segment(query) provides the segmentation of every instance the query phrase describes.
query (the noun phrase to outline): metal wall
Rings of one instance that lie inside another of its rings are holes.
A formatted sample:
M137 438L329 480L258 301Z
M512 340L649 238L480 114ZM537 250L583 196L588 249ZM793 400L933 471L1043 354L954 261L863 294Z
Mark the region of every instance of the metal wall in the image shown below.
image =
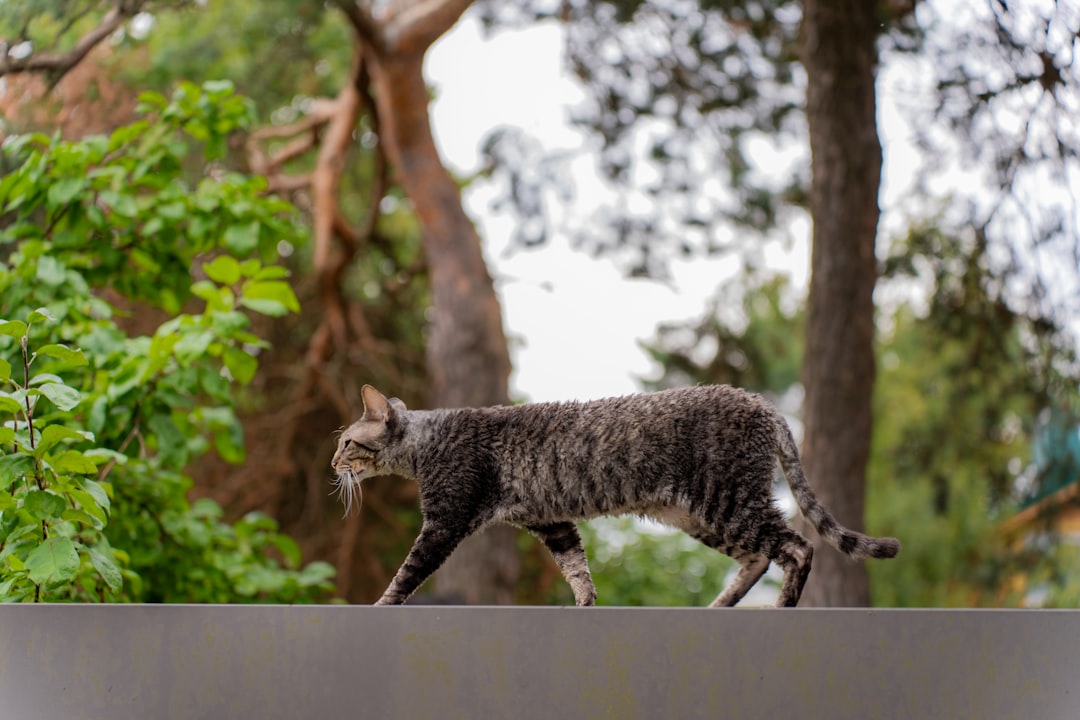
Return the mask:
M304 718L575 719L760 718L913 718L1057 720L1080 718L1080 611L993 611L407 607L125 606L0 606L0 720L207 718L274 720Z

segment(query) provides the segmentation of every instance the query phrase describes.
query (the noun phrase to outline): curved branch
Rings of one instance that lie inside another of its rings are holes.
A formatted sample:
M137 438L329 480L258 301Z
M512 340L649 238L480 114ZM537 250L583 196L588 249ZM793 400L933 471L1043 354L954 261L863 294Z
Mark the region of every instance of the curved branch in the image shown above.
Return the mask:
M367 2L353 0L334 0L353 26L360 38L380 56L395 54L411 55L424 53L436 40L453 26L472 2L472 0L427 0L402 7L400 0L391 3L385 18L376 18Z
M407 54L423 53L441 36L453 26L472 2L472 0L427 0L406 8L398 14L391 17L389 22L385 27L384 39L386 46L396 52Z
M0 76L10 74L39 72L48 74L53 84L83 60L93 49L117 30L129 19L141 11L145 0L118 0L115 7L111 9L97 26L82 37L70 50L60 53L36 53L23 58L12 58L6 51L0 57Z
M334 4L339 8L350 22L361 40L380 54L384 53L386 48L382 24L373 15L370 5L361 1L353 0L333 0Z

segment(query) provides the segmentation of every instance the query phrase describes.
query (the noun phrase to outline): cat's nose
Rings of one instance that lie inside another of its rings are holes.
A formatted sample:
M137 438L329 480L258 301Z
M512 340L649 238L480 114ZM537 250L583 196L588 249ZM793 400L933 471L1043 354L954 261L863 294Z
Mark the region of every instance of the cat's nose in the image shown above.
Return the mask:
M338 464L339 460L339 453L335 452L331 462L331 466L332 468L336 468Z

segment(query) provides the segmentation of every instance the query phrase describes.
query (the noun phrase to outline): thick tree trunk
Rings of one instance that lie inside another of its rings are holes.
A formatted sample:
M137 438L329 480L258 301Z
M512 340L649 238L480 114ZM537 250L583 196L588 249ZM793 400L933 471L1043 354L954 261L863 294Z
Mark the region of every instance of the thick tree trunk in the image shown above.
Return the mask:
M431 323L426 345L432 407L478 406L508 403L509 358L499 305L474 227L462 208L459 188L439 158L429 126L428 91L422 75L423 47L398 49L394 52L368 54L378 110L381 138L397 179L412 203L423 229L423 241L433 298ZM512 604L521 567L515 544L517 530L498 526L465 541L435 577L437 593L447 600L472 604Z
M874 376L874 320L873 291L876 278L875 239L879 213L878 201L882 156L875 115L877 3L864 0L805 0L801 52L808 77L807 110L812 156L811 204L814 223L807 328L806 357L803 370L805 435L803 460L808 477L819 497L843 525L856 529L863 526L865 474L871 438L871 405ZM803 605L836 606L862 606L870 603L867 569L817 540L813 570L803 596Z

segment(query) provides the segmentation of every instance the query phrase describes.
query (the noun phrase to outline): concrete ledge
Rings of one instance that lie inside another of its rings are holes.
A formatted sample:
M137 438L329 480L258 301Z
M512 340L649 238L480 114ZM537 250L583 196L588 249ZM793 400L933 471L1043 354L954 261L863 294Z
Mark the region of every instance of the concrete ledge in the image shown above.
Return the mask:
M0 716L6 720L94 720L366 718L508 719L649 718L913 718L1017 718L1047 720L1080 718L1080 611L819 610L439 607L103 606L0 606Z

